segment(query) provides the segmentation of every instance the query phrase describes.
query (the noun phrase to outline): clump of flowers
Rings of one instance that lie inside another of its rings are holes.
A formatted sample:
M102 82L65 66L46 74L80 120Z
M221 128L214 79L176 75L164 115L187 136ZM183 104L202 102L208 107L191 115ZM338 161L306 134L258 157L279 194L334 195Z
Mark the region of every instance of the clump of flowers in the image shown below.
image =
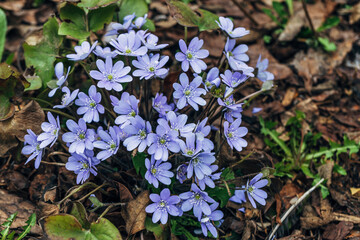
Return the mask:
M144 156L141 161L143 172L144 182L153 188L159 188L160 194L150 193L151 204L146 207L146 212L152 215L152 222L166 224L170 217L181 217L184 212L195 216L204 235L218 236L217 228L224 215L214 197L208 193L208 189L216 188L223 178L218 161L223 143L227 143L229 151L242 151L248 144L246 137L248 129L243 126L242 115L245 97L238 101L237 89L255 76L263 82L273 80L274 76L266 70L268 66L268 60L259 58L255 69L247 65L249 58L247 54L248 47L244 44L236 46L236 39L250 33L244 28L234 28L233 22L227 18L220 17L217 23L224 33L226 41L222 58L220 66L214 66L209 70L205 60L209 55L209 51L202 48L205 40L194 37L187 45L182 38L179 42L179 50L175 55L176 63L181 63L182 72L170 91L157 93L153 96L148 82L158 79L163 80L170 72L169 56L163 55L161 51L168 44L158 44L159 38L146 30L140 30L146 20L147 15L136 18L135 13L124 18L122 23L114 23L107 35L115 35L108 46L99 46L96 41L92 44L86 41L75 47L75 54L67 54L68 60L77 62L74 67L90 66L89 76L93 84L83 92L67 83L70 67L65 75L63 63L56 63L55 70L57 79L56 87L50 91L49 96L60 95L53 109L58 108L64 113L66 128L61 128L59 116L54 116L48 111L48 121L41 124L43 132L37 135L30 129L25 137L25 145L21 152L28 156L27 163L35 158L35 168L39 168L42 157L62 139L63 145L67 147L70 156L65 168L77 175L76 184L82 184L92 176L97 176L98 166L104 163L111 164L113 160L124 161L119 156L119 151L128 151L128 155ZM260 173L236 190L229 200L241 204L249 201L255 209L256 202L265 206L267 194L263 189L269 182ZM221 140L215 143L215 135ZM97 57L96 63L92 61L92 57ZM219 125L213 124L220 118ZM182 192L177 189L188 189ZM123 167L128 168L127 162Z

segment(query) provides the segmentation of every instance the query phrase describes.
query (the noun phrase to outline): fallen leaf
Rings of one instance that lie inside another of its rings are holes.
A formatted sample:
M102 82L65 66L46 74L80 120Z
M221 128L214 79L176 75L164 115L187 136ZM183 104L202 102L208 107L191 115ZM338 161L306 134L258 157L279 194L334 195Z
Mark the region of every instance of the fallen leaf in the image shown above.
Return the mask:
M143 191L133 200L128 203L126 207L125 211L122 212L122 215L126 223L126 230L129 235L132 235L140 231L145 229L145 222L146 216L145 207L148 205L149 201L149 191Z
M351 194L352 195L358 197L360 197L360 188L350 188Z
M298 95L296 89L293 87L289 87L291 88L287 88L283 99L281 103L284 107L285 107L289 106L292 102L297 96Z
M341 240L345 238L351 231L353 229L354 225L352 222L341 222L338 224L331 224L326 227L324 232L322 236L324 238L322 239L333 240Z
M360 20L360 2L357 3L357 4L353 6L351 10L351 14L349 20L350 24L353 24Z
M332 172L334 165L334 163L331 159L324 164L321 165L318 169L319 174L321 178L327 179L326 185L329 187L331 183Z

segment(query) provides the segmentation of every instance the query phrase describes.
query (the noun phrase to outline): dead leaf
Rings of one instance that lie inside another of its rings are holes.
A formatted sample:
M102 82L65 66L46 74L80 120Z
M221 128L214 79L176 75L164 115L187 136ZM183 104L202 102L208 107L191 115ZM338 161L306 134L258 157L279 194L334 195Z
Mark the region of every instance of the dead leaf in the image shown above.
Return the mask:
M297 96L298 95L296 89L293 87L291 87L286 89L286 92L282 101L281 104L285 107L289 106L292 102Z
M331 160L330 160L325 163L327 164L322 164L318 169L319 176L325 179L327 179L326 185L329 187L331 183L332 171L334 166L334 162Z
M306 21L305 12L302 10L296 12L295 13L288 21L284 30L280 35L278 39L280 41L292 41L298 34L303 26L305 25Z
M13 194L9 194L6 190L0 189L0 223L5 222L8 217L13 213L18 212L17 216L15 220L11 226L11 229L19 228L23 226L27 225L26 222L32 213L35 213L36 207L29 201L24 200L24 199ZM37 223L35 226L31 228L31 233L39 234L43 233L40 227Z
M125 211L122 212L122 216L124 219L126 223L126 230L129 235L132 235L144 229L145 229L145 220L146 216L145 207L148 205L149 201L149 191L143 191L133 200L128 203L126 207Z
M306 119L311 120L314 116L318 116L319 115L319 111L317 105L313 102L311 98L307 98L306 100L302 101L296 105L296 109L305 113L306 117Z
M6 184L8 190L12 192L24 189L28 187L29 183L28 179L23 175L20 173L16 171L10 170L6 170L0 173L0 182Z
M357 4L352 7L351 12L350 18L349 20L350 24L353 24L360 20L360 2L357 3Z
M55 175L51 173L48 173L44 174L37 174L34 178L30 185L29 190L29 194L30 200L32 200L33 201L42 199L43 195L46 191L47 189L51 189L56 185L55 183L56 179L56 175Z
M124 201L126 202L134 199L131 193L128 188L124 185L118 182L116 182L118 186L119 190L119 194L120 202L124 202Z
M324 239L331 240L341 240L345 238L351 231L353 229L354 225L352 222L341 222L338 224L331 224L327 226L322 236Z
M356 197L360 197L360 188L350 188L351 194L352 195Z
M321 102L327 99L328 97L333 96L336 94L338 94L338 91L337 91L333 89L331 90L325 91L320 94L321 95L313 96L312 98L314 101Z
M40 220L49 216L56 215L60 213L60 210L58 206L54 204L49 204L42 201L39 201L37 205L37 214L38 222L42 221Z
M24 142L24 137L27 133L26 129L31 129L37 134L41 132L41 128L40 123L45 121L45 115L43 111L38 103L34 101L31 101L19 111L14 113L16 114L13 117L4 121L0 121L0 157L4 155L10 149L18 145L17 138Z
M0 7L6 10L12 11L16 12L19 11L25 6L26 0L11 0L13 1L8 1L0 2Z

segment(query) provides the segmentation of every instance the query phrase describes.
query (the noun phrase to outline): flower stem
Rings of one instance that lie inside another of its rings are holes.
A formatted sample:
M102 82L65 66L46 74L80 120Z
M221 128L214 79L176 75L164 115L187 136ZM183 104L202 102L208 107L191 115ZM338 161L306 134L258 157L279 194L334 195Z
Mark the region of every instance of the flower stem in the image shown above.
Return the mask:
M76 118L70 115L58 110L49 108L41 108L45 111L48 111L56 113L65 117L69 119L72 119L76 121Z
M188 30L188 29L185 25L184 30L184 39L186 44L187 44Z

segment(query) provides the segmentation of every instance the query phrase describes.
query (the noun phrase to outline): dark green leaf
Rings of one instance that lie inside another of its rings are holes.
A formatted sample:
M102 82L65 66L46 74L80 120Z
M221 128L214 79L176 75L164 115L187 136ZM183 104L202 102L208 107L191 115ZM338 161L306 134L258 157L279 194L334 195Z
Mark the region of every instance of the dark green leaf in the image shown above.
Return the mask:
M138 174L145 175L146 170L145 165L145 158L148 156L144 153L142 153L138 152L132 159L134 167L137 173Z
M198 238L194 236L183 226L175 220L171 220L171 232L175 235L180 236L184 236L186 239L191 240L198 240Z
M336 47L335 43L329 41L329 39L327 38L318 37L318 40L319 42L322 46L325 51L330 52L336 51L337 48Z
M4 49L6 36L7 24L6 16L4 11L1 8L0 11L0 63L1 61Z
M339 165L337 164L335 164L333 168L333 171L341 175L347 175L347 173L345 169Z
M215 187L215 188L208 189L206 190L210 197L214 198L215 200L219 200L220 202L220 207L223 208L227 203L230 197L228 193L226 188ZM232 184L229 184L231 191L232 196L234 194L234 190L231 189L236 186Z
M271 10L266 8L263 8L262 11L272 19L276 24L280 26L282 25L278 20L273 14Z
M340 22L340 18L337 16L333 16L335 17L331 17L327 19L326 20L316 31L319 32L326 30L338 25Z
M201 16L196 23L199 29L199 31L203 31L208 30L218 29L219 27L217 23L214 21L219 21L219 17L215 14L213 14L213 13L203 9L199 9L198 11L201 15Z
M59 48L64 38L58 35L58 24L55 18L51 18L44 24L43 31L44 38L39 44L34 46L24 43L24 54L27 67L34 66L36 70L36 73L41 79L44 87L47 86L47 82L51 80L54 74L54 62L59 51Z
M121 19L122 20L125 16L130 15L134 13L137 17L141 17L148 13L148 6L145 0L123 0L122 4L120 8L119 15L119 19Z
M106 7L104 7L93 10L90 11L88 16L89 22L89 26L90 30L95 32L101 29L103 29L104 25L104 24L108 24L112 21L114 10L115 12L116 5L113 4Z
M33 213L26 222L28 224L22 228L24 229L24 230L17 239L17 240L21 240L22 239L30 232L31 228L35 226L36 222L36 215L37 214Z
M226 181L230 180L235 179L234 173L230 168L226 168L222 171L221 178Z
M68 35L73 37L77 39L83 40L87 38L90 34L91 33L87 30L86 23L86 15L84 11L80 8L75 5L68 3L66 5L61 8L60 9L60 18L65 21L65 20L68 22L62 22L58 31L59 36L60 35Z
M196 27L200 17L186 4L182 2L174 0L172 0L168 3L171 16L177 21L180 25L188 27Z
M167 239L164 235L163 237L164 231L163 227L159 224L153 223L151 219L152 218L146 217L145 223L145 227L148 231L153 232L154 235L156 239Z
M92 223L90 227L90 232L87 232L87 237L91 236L90 237L90 239L95 240L101 239L102 240L121 240L122 238L120 233L118 229L108 220L104 218L100 218L97 222Z
M26 79L30 84L30 86L24 89L26 90L23 91L37 90L41 88L42 86L42 81L40 77L38 76L27 76Z
M0 232L1 236L2 234L2 239L6 239L6 238L9 233L11 224L12 224L15 219L17 215L17 212L16 212L12 214L11 214L3 224L0 225L5 228Z
M273 1L273 7L276 12L280 18L282 22L282 23L286 23L288 15L286 11L285 10L284 6L279 2Z
M74 202L70 213L72 215L77 219L82 226L83 228L88 229L90 228L90 224L87 218L87 215L85 207L79 202Z
M81 2L77 4L80 8L81 7L92 9L104 6L109 5L118 1L119 0L81 0Z
M59 214L61 215L56 215L50 216L45 219L44 228L45 231L49 238L55 238L59 240L67 240L71 238L71 239L78 240L84 240L86 235L86 234L82 229L82 227L78 220L74 216L67 214Z
M147 19L145 23L142 27L142 29L146 30L146 29L150 31L155 32L156 28L155 30L155 25L153 21L149 19Z

